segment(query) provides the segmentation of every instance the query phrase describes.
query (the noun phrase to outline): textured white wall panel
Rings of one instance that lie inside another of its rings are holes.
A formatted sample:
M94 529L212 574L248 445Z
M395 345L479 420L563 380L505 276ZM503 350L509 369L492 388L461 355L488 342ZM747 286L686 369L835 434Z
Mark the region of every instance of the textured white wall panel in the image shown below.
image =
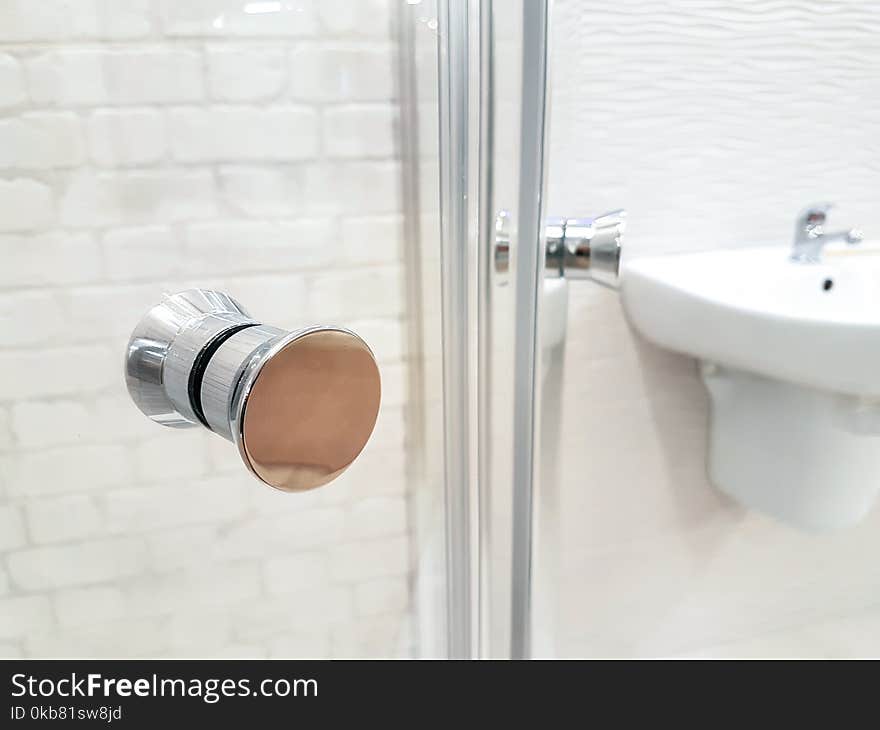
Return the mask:
M789 242L795 213L806 203L827 198L841 204L832 221L860 225L880 239L880 6L870 2L820 2L761 0L715 2L649 1L579 2L558 0L553 17L553 81L550 200L553 211L590 211L625 206L631 211L626 254Z

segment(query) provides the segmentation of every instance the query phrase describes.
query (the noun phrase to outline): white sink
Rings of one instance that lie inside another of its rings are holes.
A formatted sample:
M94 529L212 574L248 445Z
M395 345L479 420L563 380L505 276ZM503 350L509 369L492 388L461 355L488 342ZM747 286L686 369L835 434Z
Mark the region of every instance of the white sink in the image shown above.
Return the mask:
M806 529L829 529L854 524L868 511L880 486L880 247L863 246L827 251L821 264L792 263L789 247L763 247L636 259L624 268L621 283L623 305L631 325L650 342L698 358L712 404L709 463L710 478L720 489L747 505Z
M827 252L823 264L805 264L789 261L790 248L762 247L638 259L625 269L621 285L624 307L633 326L649 341L697 358L812 387L850 394L880 396L880 258L871 248L849 249L853 254Z

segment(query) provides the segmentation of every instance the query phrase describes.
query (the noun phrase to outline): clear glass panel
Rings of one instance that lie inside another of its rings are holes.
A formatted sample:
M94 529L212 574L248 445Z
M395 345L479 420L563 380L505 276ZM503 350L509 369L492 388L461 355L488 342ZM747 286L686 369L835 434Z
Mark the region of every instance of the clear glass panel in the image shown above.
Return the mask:
M551 357L556 406L548 407L545 387L543 440L556 446L544 455L544 467L556 475L542 482L538 508L540 521L535 596L553 597L534 618L545 638L533 651L543 656L768 655L846 656L878 654L880 588L874 564L880 515L876 505L859 525L822 536L799 531L740 506L720 493L707 477L708 397L693 360L651 346L626 324L617 293L583 280L570 283L565 343ZM584 2L556 0L553 11L549 207L551 215L586 216L617 208L629 209L623 264L644 255L761 245L790 246L794 217L805 204L831 197L839 227L877 225L878 45L880 6L868 3L749 3Z
M47 656L400 656L443 653L444 574L440 387L434 364L440 348L436 206L424 205L415 223L403 224L409 196L402 190L400 157L413 116L400 116L394 21L403 3L377 1L248 3L228 0L76 3L47 1L6 3L0 28L0 242L0 655ZM163 295L191 286L215 288L235 296L258 320L289 329L319 322L346 325L362 335L378 356L384 389L379 421L366 451L338 481L311 493L285 495L260 485L245 471L232 445L200 428L184 431L158 427L137 411L126 394L121 365L127 338L138 318ZM436 140L436 83L420 80L423 137ZM436 54L436 31L419 38L420 55ZM414 230L424 245L410 249ZM437 177L426 172L423 190Z
M409 462L409 479L420 485L418 496L411 504L411 524L415 542L420 546L413 590L415 607L420 617L418 642L424 656L441 656L447 653L446 535L443 403L440 214L440 178L438 9L436 2L406 3L400 13L401 122L407 267L406 288L411 324L408 328L409 377L408 384L409 407L406 416L408 450L412 457Z

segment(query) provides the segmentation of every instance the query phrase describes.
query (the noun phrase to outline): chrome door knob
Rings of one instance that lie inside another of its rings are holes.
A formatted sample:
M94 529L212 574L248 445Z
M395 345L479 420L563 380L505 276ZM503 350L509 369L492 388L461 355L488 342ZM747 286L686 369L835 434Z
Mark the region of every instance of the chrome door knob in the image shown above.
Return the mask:
M290 332L255 321L237 301L219 291L192 289L171 295L148 311L132 332L126 353L125 372L128 391L139 409L157 423L173 427L202 426L234 443L248 469L266 484L284 491L302 491L324 485L343 472L363 450L376 422L381 394L380 377L372 351L356 334L340 327L313 327Z
M626 225L626 211L621 209L609 212L594 218L552 218L547 220L545 228L547 241L546 252L546 269L548 274L573 279L588 278L608 286L615 286L619 276L622 240Z
M567 279L590 279L606 286L615 287L619 278L622 241L626 226L626 211L621 209L609 212L593 218L572 218L562 217L548 218L545 222L545 274L549 277L563 277ZM496 273L505 275L510 268L511 217L508 211L502 210L496 215L494 239L494 259Z

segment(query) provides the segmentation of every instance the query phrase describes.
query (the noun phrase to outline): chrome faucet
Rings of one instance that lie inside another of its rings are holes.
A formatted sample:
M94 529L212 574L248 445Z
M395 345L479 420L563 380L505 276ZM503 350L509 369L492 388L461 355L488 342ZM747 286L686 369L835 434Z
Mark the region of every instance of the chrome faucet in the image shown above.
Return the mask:
M795 229L795 236L791 260L802 263L818 263L821 259L822 250L826 244L841 241L851 244L858 244L864 239L861 231L857 229L828 233L824 229L828 212L834 205L830 203L819 203L806 207L797 218Z

